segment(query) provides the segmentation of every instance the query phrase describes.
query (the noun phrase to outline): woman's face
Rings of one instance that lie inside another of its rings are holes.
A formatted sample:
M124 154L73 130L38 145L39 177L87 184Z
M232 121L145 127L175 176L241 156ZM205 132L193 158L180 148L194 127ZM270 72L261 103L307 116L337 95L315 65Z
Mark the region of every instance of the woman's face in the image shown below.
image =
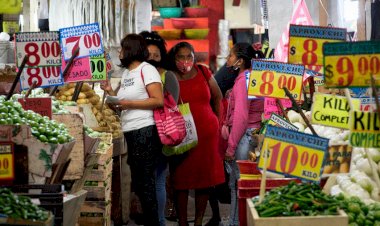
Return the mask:
M237 63L236 63L238 60L238 58L234 50L232 49L227 57L227 60L226 65L229 67L236 66Z
M153 60L159 62L161 61L161 54L159 48L155 45L149 45L148 48L149 53L149 57L148 60Z
M190 72L193 67L194 63L194 54L189 48L183 47L182 49L181 47L175 56L176 64L177 68L181 73L185 74L189 72Z

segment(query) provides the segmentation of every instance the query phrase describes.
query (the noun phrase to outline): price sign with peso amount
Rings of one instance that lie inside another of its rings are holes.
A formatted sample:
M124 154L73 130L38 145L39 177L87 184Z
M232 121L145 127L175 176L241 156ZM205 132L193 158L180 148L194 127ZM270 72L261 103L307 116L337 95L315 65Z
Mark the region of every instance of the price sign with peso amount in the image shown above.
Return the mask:
M374 75L376 82L376 86L380 87L380 41L365 41L361 42L330 43L325 43L323 47L325 76L325 85L330 88L359 87L367 87L371 85L370 75Z

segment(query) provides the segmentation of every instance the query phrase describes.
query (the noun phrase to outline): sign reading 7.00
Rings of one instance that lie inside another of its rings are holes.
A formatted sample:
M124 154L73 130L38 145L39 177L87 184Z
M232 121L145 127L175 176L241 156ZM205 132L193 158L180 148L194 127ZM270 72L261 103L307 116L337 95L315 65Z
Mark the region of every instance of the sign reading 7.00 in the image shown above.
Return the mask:
M323 47L325 76L325 83L327 87L368 87L371 83L370 76L373 75L377 78L380 78L380 41L365 41L361 42L330 43L325 43ZM375 85L380 86L380 81L377 80Z
M267 170L270 171L292 176L306 180L319 182L322 171L322 168L326 152L328 148L328 139L307 134L274 126L268 125L263 145L262 147L267 148L268 153L263 153L260 158L258 167L262 169L264 165L264 154L268 155L267 164Z
M282 87L286 87L292 95L296 100L300 100L301 96L302 82L304 71L304 66L302 65L290 64L270 61L252 60L252 71L249 79L248 90L248 96L260 96L277 98L284 99L288 99Z
M81 48L78 55L78 58L89 56L99 55L104 53L100 31L98 22L97 23L89 24L71 27L60 29L60 38L62 47L63 55L64 60L68 60L73 55L77 48Z
M28 55L28 59L26 63L25 68L21 77L21 85L22 89L28 89L34 83L36 83L37 87L43 87L54 86L63 84L60 71L61 59L60 60L61 52L59 41L59 34L55 31L50 32L26 32L16 33L15 37L16 43L16 59L17 65L19 68L25 55Z
M324 43L329 42L342 42L346 40L346 29L341 28L323 27L314 26L294 25L290 25L289 32L289 63L303 64L308 69L318 72L322 72L323 60L322 47Z

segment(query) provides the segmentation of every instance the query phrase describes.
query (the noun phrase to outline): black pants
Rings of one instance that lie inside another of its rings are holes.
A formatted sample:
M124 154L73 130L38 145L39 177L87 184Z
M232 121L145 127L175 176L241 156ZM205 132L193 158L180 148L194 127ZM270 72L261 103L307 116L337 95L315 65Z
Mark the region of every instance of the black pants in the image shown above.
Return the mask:
M145 220L144 225L151 226L155 226L159 225L155 181L155 173L159 154L162 150L162 145L155 126L149 126L140 129L124 133L128 148L128 159L127 161L130 166L132 182L134 185L136 193L140 200L143 212L143 215Z

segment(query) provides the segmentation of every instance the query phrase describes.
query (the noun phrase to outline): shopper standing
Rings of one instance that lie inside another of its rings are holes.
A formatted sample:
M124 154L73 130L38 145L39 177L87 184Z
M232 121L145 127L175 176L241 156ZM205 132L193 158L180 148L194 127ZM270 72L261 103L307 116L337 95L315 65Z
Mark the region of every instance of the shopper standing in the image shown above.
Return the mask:
M136 187L136 192L140 200L143 212L144 220L144 225L155 226L159 225L155 182L158 157L162 149L162 145L157 131L153 117L153 109L163 106L163 95L161 79L157 69L151 65L145 62L148 58L149 54L145 40L142 36L135 34L130 34L122 39L120 57L121 63L126 69L122 76L120 88L114 92L108 80L101 84L101 88L107 92L110 96L116 96L119 100L112 103L113 107L121 110L121 119L122 127L128 148L128 164L130 165L132 182Z
M247 160L248 158L249 147L251 140L251 135L253 130L260 127L261 123L261 116L264 110L264 99L259 99L249 100L247 94L246 73L250 73L251 67L251 60L256 57L255 51L249 43L236 43L227 58L227 66L230 71L239 71L239 74L232 89L230 94L226 119L222 133L223 138L228 141L228 145L225 156L226 163L230 166L231 170L229 183L231 190L231 206L229 224L231 226L239 226L237 195L237 181L240 177L239 169L236 160Z
M152 32L144 31L140 33L144 38L147 44L147 47L149 51L149 56L147 62L156 67L161 76L161 78L164 82L164 87L173 97L176 102L178 101L179 91L179 85L176 77L174 73L165 69L166 68L165 64L167 57L166 43L161 36L159 36L157 32ZM166 180L168 173L168 161L167 157L160 151L159 156L158 164L156 172L156 192L158 204L158 214L159 218L160 226L165 226L165 216L166 196L167 198L166 189Z
M209 190L211 187L224 182L224 176L222 160L218 152L219 126L218 120L220 103L222 96L218 86L208 69L204 67L194 64L194 49L188 42L180 42L169 51L169 57L168 61L169 65L176 75L180 86L180 100L184 103L189 103L191 112L193 116L197 132L198 140L198 145L186 153L180 162L171 162L170 167L171 175L176 197L177 208L177 212L179 219L179 225L183 226L187 225L187 209L189 189L195 189L195 221L194 225L201 225L209 196ZM209 104L212 99L213 107Z

